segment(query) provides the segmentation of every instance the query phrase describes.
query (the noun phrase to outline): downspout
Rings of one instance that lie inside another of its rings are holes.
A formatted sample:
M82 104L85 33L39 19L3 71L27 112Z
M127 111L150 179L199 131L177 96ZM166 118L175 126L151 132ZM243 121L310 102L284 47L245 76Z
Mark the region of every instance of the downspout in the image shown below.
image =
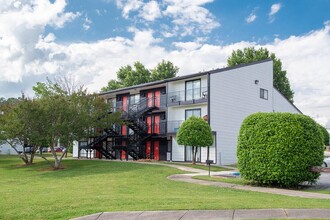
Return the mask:
M208 90L207 95L207 115L208 117L207 118L209 126L210 124L210 73L207 73L207 92ZM209 160L209 150L210 146L208 146L207 149L207 160Z

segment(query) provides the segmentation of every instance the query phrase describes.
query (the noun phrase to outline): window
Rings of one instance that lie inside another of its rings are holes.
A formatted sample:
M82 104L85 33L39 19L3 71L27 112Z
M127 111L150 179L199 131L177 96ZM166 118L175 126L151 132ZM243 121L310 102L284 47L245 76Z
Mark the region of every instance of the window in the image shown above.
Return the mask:
M197 99L201 98L201 81L199 78L198 80L188 81L186 83L185 99L186 101L190 100Z
M260 98L267 100L268 100L268 90L264 89L261 88L260 91Z
M140 100L140 95L138 94L134 94L136 95L130 95L130 105L132 105L137 104Z
M186 110L185 113L185 119L187 119L192 116L201 117L201 109L188 109L190 110Z

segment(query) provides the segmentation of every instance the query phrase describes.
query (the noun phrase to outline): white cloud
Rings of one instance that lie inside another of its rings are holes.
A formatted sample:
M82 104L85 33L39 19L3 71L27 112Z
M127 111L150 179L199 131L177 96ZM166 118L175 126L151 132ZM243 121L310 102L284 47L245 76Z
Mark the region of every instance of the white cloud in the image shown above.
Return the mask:
M131 12L139 10L143 5L144 4L142 0L116 0L116 4L118 8L122 9L122 16L126 19L128 19Z
M220 26L220 22L217 22L213 14L209 12L206 8L202 7L204 4L212 2L214 0L196 0L192 1L186 0L178 0L180 1L172 0L164 0L167 6L163 14L173 19L172 22L175 26L175 28L182 30L179 32L181 36L192 35L200 32L205 34L210 32L214 29Z
M176 48L188 51L188 50L192 51L197 49L202 46L197 42L174 42L173 44Z
M213 2L213 0L163 0L159 2L154 0L145 2L141 0L116 0L117 7L122 10L122 16L126 19L131 19L135 22L147 24L161 18L169 19L173 27L169 30L159 30L163 35L168 37L175 36L182 36L204 34L209 34L214 29L220 26L220 24L209 10L204 7L205 4ZM142 18L142 20L138 20L137 18Z
M250 15L244 20L248 23L251 23L255 21L257 17L255 13L256 12L251 12Z
M69 22L79 16L79 13L64 12L66 4L66 0L57 0L53 3L43 0L18 1L14 0L8 0L0 2L0 18L1 22L0 29L0 58L1 80L16 82L22 79L22 75L26 74L25 68L28 63L35 59L39 59L44 55L34 48L39 40L40 35L44 32L45 27L48 25L58 28L63 27L65 23Z
M280 10L282 6L281 3L276 3L278 4L273 4L271 7L271 12L270 10L269 16L272 16L279 12L279 10Z
M157 2L155 1L151 1L143 5L141 12L140 10L139 16L146 20L147 21L153 21L161 16L161 13L160 8Z
M268 15L269 17L269 21L272 22L275 20L275 14L277 14L280 10L282 8L282 4L280 3L275 3L277 4L273 4L271 7L270 11Z
M89 30L92 23L92 22L86 15L84 21L83 25L83 29L87 31L88 30Z

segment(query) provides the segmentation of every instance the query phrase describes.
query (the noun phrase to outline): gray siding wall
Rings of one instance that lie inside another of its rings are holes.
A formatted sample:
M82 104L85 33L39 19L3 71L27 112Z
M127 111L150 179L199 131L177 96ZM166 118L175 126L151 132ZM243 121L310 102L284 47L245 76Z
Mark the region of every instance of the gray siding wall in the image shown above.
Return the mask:
M284 112L297 113L301 113L282 95L278 90L274 89L273 90L273 99L274 105L273 105L275 113L276 112Z
M241 124L245 117L256 112L272 112L273 108L272 104L273 100L273 65L272 60L258 64L252 65L212 74L210 76L210 123L213 131L217 131L217 164L233 164L237 162L236 156L237 152L237 138ZM260 97L260 88L268 90L268 100L262 99ZM258 84L255 84L255 80L259 80Z

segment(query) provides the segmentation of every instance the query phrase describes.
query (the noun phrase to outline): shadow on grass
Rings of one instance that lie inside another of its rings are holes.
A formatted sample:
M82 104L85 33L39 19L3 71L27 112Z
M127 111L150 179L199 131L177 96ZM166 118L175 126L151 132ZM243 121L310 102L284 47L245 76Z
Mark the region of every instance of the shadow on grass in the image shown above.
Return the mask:
M0 156L0 161L4 161L0 165L0 169L5 169L9 171L18 172L28 172L37 178L46 178L50 179L65 178L70 178L87 176L104 175L112 175L127 174L131 176L140 175L140 176L151 175L155 174L155 172L165 172L170 174L183 173L174 168L150 164L135 163L123 161L114 161L92 160L64 159L61 164L62 169L57 170L53 170L49 163L42 159L36 157L34 164L29 166L24 166L24 164L19 158L14 156L7 157ZM149 168L154 167L154 170Z
M127 162L113 161L84 160L64 160L62 166L65 169L53 171L43 171L39 169L40 175L41 177L50 178L69 178L87 176L91 176L107 174L121 174L125 175L127 173L130 175L135 175L139 174L144 175L148 175L148 174L152 175L151 171L154 172L160 166L154 165ZM162 167L162 169L171 170L175 173L176 169L168 167ZM155 167L155 169L150 169L151 166Z

